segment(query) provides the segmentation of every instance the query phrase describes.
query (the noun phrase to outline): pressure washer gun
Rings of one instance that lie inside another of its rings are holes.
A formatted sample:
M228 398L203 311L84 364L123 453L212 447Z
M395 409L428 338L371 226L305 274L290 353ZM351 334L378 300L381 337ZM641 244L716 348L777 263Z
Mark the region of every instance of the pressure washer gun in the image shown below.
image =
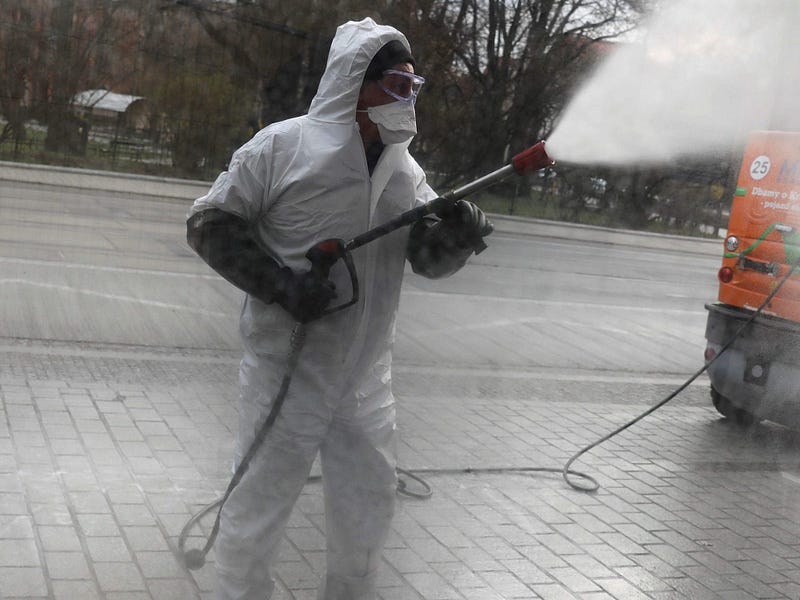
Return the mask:
M312 272L326 278L334 264L339 260L343 260L349 273L352 292L350 300L343 303L326 309L321 316L342 310L356 303L359 298L359 287L351 252L356 249L404 226L412 224L431 214L443 216L453 209L457 201L471 194L484 189L514 174L521 176L554 165L555 161L548 156L545 150L545 141L542 140L514 156L509 164L480 178L424 204L407 211L383 224L367 231L346 242L342 239L334 238L319 242L306 253L306 258L310 261ZM487 247L481 237L474 241L475 254L481 253Z

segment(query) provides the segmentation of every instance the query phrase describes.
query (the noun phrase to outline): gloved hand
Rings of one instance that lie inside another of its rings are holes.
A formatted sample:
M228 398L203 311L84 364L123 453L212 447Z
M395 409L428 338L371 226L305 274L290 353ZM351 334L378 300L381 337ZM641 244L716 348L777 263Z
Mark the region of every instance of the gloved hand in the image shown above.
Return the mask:
M465 200L459 200L442 218L443 224L452 231L457 245L464 247L473 247L481 244L481 238L489 235L494 231L494 226L481 210L475 204Z
M332 299L336 297L335 283L310 271L296 273L285 267L282 271L284 276L281 287L283 292L274 299L291 314L295 320L305 323L312 321L320 317Z

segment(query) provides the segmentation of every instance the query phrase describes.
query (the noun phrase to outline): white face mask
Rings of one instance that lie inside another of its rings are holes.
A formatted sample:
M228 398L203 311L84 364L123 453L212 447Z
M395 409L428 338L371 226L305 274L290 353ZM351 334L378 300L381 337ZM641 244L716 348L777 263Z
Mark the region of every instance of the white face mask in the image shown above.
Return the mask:
M413 103L397 101L390 103L367 108L368 118L377 125L381 141L385 144L393 144L405 142L414 136L417 132L415 112Z

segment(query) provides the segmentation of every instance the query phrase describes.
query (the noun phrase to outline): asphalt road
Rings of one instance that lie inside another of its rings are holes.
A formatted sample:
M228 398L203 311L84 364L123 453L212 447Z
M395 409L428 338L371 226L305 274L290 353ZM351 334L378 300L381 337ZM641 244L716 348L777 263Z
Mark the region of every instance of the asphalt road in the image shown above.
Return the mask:
M397 371L466 373L547 374L554 378L606 377L683 377L701 365L705 319L704 303L714 299L719 258L715 253L687 252L678 240L670 251L583 241L578 230L569 240L496 232L489 240L489 249L473 259L468 267L447 280L429 281L407 272L398 325L396 355ZM240 293L209 270L184 243L184 218L190 203L142 196L2 181L0 185L0 338L114 345L119 348L236 352Z

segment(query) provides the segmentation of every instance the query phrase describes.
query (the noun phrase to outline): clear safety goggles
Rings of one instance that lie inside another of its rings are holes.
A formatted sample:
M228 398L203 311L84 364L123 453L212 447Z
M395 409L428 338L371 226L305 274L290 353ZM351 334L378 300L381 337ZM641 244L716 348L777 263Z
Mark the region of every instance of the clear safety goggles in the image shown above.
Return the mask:
M425 82L424 78L418 75L404 71L389 69L383 72L382 77L378 82L382 90L392 97L399 101L414 104L421 88Z

